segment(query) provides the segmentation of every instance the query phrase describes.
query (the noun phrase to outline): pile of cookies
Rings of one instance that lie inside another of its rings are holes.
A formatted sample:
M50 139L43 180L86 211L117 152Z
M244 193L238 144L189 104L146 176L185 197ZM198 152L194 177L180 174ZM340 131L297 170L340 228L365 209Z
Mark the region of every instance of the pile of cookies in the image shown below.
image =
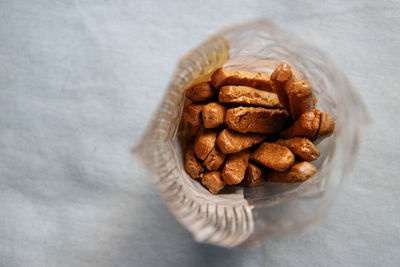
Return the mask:
M185 169L189 176L195 179L201 179L202 184L212 193L216 194L227 185L252 186L267 182L279 182L284 183L303 182L315 174L317 170L310 162L316 160L321 154L315 144L333 133L335 122L328 114L315 109L317 101L311 90L307 81L297 79L288 64L282 62L270 75L263 73L257 73L238 70L219 69L214 72L209 82L202 82L186 90L187 103L184 108L183 115L186 125L187 145L185 155Z

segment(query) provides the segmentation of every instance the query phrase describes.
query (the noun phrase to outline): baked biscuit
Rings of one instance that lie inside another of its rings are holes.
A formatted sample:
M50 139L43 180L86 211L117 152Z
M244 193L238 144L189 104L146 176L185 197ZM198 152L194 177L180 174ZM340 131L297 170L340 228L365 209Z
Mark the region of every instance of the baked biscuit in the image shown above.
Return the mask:
M314 100L315 98L310 88L308 83L304 80L298 80L300 81L290 82L285 90L288 96L290 108L291 117L293 121L297 120L302 114L313 110L315 108L314 104L315 102Z
M263 170L259 167L253 164L249 163L245 173L245 177L243 181L243 185L246 186L253 186L261 184L265 182Z
M225 158L225 154L220 151L217 147L214 147L203 162L203 164L208 170L213 171L217 170L221 167L224 162Z
M224 117L226 109L225 107L217 103L210 103L205 105L204 104L202 111L202 116L203 124L205 128L216 128L223 124L224 120Z
M271 168L277 171L284 171L290 168L294 164L295 160L294 154L286 147L278 144L263 142L259 147L253 154L251 158L254 162L261 164L264 166Z
M285 139L293 137L306 137L310 139L314 137L317 133L319 128L320 120L320 111L318 110L314 110L309 112L304 113L294 122L292 126L282 132L281 131L280 137Z
M223 153L228 154L239 152L256 144L264 140L266 137L265 135L253 134L244 134L229 130L230 129L225 129L221 131L216 140L216 144Z
M221 178L220 172L218 171L211 171L213 172L209 172L205 173L202 179L202 183L212 194L216 194L225 187L225 183Z
M308 161L312 161L316 160L320 156L320 152L319 150L309 139L305 138L297 137L293 137L295 138L285 139L280 139L274 143L285 146L290 150L297 156L303 160Z
M333 133L335 126L335 122L333 118L328 114L323 112L321 112L320 118L320 122L319 129L313 141L319 142L323 140L325 138L329 136Z
M201 125L202 123L202 121L201 114L203 106L199 104L189 104L185 106L183 110L183 118L189 123L193 125Z
M188 147L186 151L185 156L184 168L190 177L194 179L197 179L202 177L205 170L199 159L197 159L193 150L193 147Z
M250 152L248 151L242 151L237 153L228 155L225 163L221 173L221 176L225 183L229 185L239 184L244 178L246 169L248 165L248 161L250 156Z
M261 90L246 86L234 86L231 85L227 86L221 86L219 93L219 101L223 103L232 103L252 105L267 107L273 108L277 108L282 107L279 101L277 94Z
M202 126L200 125L194 125L189 123L188 126L188 131L189 137L193 137L197 135L200 131L202 128Z
M217 134L216 132L208 131L202 131L196 138L194 142L194 146L193 148L196 155L199 159L204 160L205 160L208 155L214 147Z
M268 174L268 181L271 182L290 183L303 182L305 181L317 173L317 171L313 164L310 163L306 161L298 163L297 163L292 166L288 171L282 172L273 171Z
M227 110L224 121L227 126L231 129L237 131L241 133L259 133L264 134L273 133L277 133L283 130L287 123L288 115L287 111L279 109L271 109L248 107L238 107L236 108L232 108Z
M210 100L217 96L217 91L212 85L207 82L202 82L186 90L186 95L191 101L196 102L201 102Z
M295 81L295 78L292 72L290 65L289 65L285 63L281 63L274 71L271 75L270 80L271 78L271 86L274 92L277 94L278 98L284 109L290 111L290 106L289 100L287 94L285 90L285 85L290 82Z
M251 87L267 91L271 91L272 89L269 75L264 73L243 71L241 70L231 70L220 68L214 72L211 78L211 82L214 87L218 88L223 85L242 85Z

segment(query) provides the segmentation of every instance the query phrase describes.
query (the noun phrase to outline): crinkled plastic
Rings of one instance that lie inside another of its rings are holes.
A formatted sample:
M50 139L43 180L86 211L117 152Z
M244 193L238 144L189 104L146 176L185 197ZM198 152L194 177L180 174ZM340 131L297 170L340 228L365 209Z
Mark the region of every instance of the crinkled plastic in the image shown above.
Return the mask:
M338 69L322 52L294 36L287 34L269 21L257 21L227 28L208 39L181 59L172 78L162 102L139 143L134 149L134 153L143 165L150 173L159 192L178 221L192 233L196 241L227 247L232 247L258 244L264 240L298 232L321 221L326 215L330 205L354 163L360 138L368 121L366 108L343 72ZM241 188L226 194L212 195L197 181L190 178L185 172L183 166L183 155L184 145L182 141L183 124L181 118L185 97L185 91L189 86L208 79L218 67L271 73L281 60L287 62L297 71L297 75L306 79L310 82L314 93L317 97L319 108L333 116L337 122L334 134L320 143L321 157L315 163L319 173L303 183L289 184L270 183L250 188Z

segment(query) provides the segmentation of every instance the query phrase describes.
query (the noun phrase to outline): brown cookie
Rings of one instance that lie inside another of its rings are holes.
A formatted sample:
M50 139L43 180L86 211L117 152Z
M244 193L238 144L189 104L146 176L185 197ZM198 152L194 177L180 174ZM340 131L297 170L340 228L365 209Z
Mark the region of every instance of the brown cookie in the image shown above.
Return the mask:
M243 181L243 185L246 186L253 186L265 183L264 175L263 170L259 167L253 164L249 163L245 173L245 177Z
M241 70L231 70L220 68L214 72L211 78L211 82L214 87L218 88L223 85L242 85L251 87L267 91L272 91L269 75L264 73L243 71Z
M314 104L315 102L314 100L315 98L310 88L308 83L304 80L301 80L289 83L286 88L286 92L289 100L290 110L291 117L293 121L297 120L302 114L311 111L315 108Z
M292 126L282 132L281 131L280 137L285 139L293 137L306 137L310 139L314 137L317 133L319 128L320 120L320 111L318 110L314 110L309 112L304 113L294 122Z
M192 147L188 147L185 154L185 159L184 168L190 177L194 179L197 179L202 177L205 170L203 166L197 157L196 157Z
M223 124L226 108L223 106L217 103L210 103L205 105L204 104L202 111L202 116L203 124L205 128L216 128Z
M230 185L239 184L244 178L246 169L248 165L248 161L250 156L250 152L248 151L241 151L241 152L233 154L228 155L225 163L221 173L222 178L225 182L226 184Z
M214 147L208 155L204 161L203 164L207 169L211 171L215 171L219 169L222 165L224 162L225 158L225 154L220 151L217 147Z
M287 94L285 90L285 86L287 83L295 80L295 78L292 72L290 65L289 65L285 63L281 63L274 71L271 75L270 80L271 78L271 84L273 91L277 94L278 98L284 109L290 111L290 107L289 100Z
M215 97L216 97L217 93L217 91L212 85L207 82L202 82L186 90L186 95L191 101L196 102L200 102L210 100Z
M197 125L189 124L188 128L189 126L188 131L189 137L193 137L197 135L200 131L202 127L201 125Z
M206 172L203 177L202 179L202 183L212 194L216 194L225 187L225 182L221 179L221 175L219 171L213 171L211 172Z
M223 129L220 133L217 138L216 143L221 151L226 154L229 154L239 152L256 144L262 141L266 138L266 135L254 134L244 134L233 131L228 129Z
M317 173L317 171L315 167L310 163L306 161L298 163L297 163L293 165L290 169L284 172L280 172L274 171L270 172L267 177L269 182L291 183L302 182L306 181L308 179Z
M232 108L227 110L224 121L227 126L231 129L237 131L241 133L259 133L264 134L273 133L277 133L284 129L287 124L288 115L287 111L279 109L271 109L248 107L238 107L236 108Z
M214 147L217 134L216 132L208 131L202 131L196 138L194 142L194 151L197 157L202 160L205 160L206 158Z
M233 103L253 105L267 107L275 108L282 107L279 101L278 96L274 93L256 89L251 87L245 86L235 86L229 85L231 86L221 86L219 93L219 101L223 103Z
M261 164L264 166L271 168L278 171L284 171L290 168L294 164L295 160L294 154L286 147L278 144L263 142L259 147L253 154L251 158L254 162Z
M321 141L332 134L335 128L335 122L333 118L328 114L323 112L321 112L320 118L320 122L319 129L313 141L317 142L317 143Z
M202 123L202 121L201 114L203 106L199 104L189 104L185 106L183 110L183 118L189 123L193 125L201 125Z
M316 160L320 156L320 152L319 150L309 139L305 138L297 137L293 137L295 138L285 139L280 139L274 143L285 146L301 159L307 161L312 161Z

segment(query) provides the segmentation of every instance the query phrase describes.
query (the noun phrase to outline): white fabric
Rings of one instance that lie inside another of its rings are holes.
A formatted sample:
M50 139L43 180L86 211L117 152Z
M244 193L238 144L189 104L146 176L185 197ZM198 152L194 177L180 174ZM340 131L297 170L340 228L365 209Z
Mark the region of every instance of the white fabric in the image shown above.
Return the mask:
M400 6L398 1L307 1L302 3L290 1L25 1L0 1L0 266L288 266L400 266L400 181L399 176L400 140L399 106ZM195 243L187 231L178 224L162 202L147 175L137 164L130 154L130 148L135 144L161 99L176 63L182 55L221 27L236 22L265 17L327 52L348 75L369 108L374 124L365 133L358 163L349 182L345 184L326 221L320 226L297 236L278 241L269 241L259 248L247 250L229 250Z

